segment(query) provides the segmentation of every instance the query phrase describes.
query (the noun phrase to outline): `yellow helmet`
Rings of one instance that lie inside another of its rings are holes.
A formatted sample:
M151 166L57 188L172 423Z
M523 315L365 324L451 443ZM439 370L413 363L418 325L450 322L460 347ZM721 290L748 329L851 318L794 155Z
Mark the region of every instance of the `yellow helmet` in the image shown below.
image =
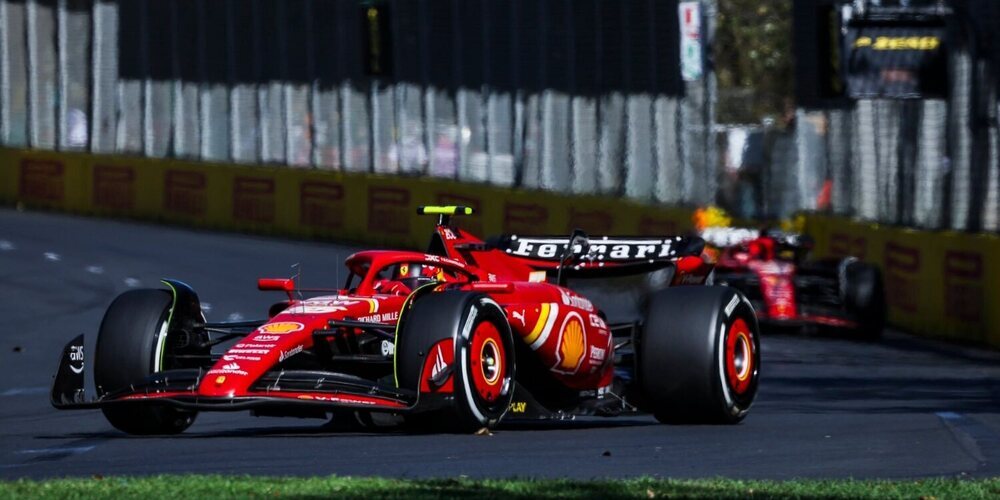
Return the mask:
M695 229L699 231L713 227L726 227L731 226L732 220L725 210L716 206L708 206L696 210L693 215L692 219Z

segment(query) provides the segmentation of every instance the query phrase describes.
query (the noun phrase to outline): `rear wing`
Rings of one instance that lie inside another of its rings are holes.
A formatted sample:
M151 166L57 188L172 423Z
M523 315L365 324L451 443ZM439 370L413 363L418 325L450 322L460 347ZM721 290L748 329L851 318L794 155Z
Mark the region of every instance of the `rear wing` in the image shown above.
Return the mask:
M813 240L807 235L774 229L761 229L741 227L710 227L700 231L699 236L704 239L707 244L719 249L743 246L750 242L763 238L769 238L776 244L785 248L810 250L813 246Z
M602 236L589 238L583 242L577 241L572 249L573 259L563 271L577 277L619 275L646 272L670 266L679 259L687 257L700 257L705 245L701 237L635 237ZM557 270L571 240L565 236L531 236L503 235L490 242L496 248L512 257L520 259L535 269Z

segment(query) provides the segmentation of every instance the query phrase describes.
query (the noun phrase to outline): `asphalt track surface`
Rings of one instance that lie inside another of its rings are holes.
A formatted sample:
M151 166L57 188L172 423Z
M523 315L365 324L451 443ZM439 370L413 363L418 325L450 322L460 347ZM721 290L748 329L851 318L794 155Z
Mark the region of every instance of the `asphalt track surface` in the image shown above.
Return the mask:
M261 316L275 296L255 290L256 277L289 275L291 264L301 263L304 286L329 286L343 278L341 262L353 249L345 246L196 231L153 225L0 209L0 478L173 473L239 473L269 475L369 475L411 477L624 477L628 476L773 478L814 477L894 478L926 476L1000 476L1000 352L950 345L889 331L881 343L868 343L818 336L766 335L763 340L762 384L757 402L745 422L736 426L663 426L648 417L579 420L551 425L516 425L499 429L491 436L455 435L406 435L390 428L376 432L346 432L323 428L323 421L252 417L244 413L204 413L188 431L177 437L130 437L111 428L99 411L57 411L49 406L47 390L63 344L78 333L87 333L89 353L104 309L118 293L134 287L155 287L160 277L174 277L191 283L209 305L208 320L245 319Z

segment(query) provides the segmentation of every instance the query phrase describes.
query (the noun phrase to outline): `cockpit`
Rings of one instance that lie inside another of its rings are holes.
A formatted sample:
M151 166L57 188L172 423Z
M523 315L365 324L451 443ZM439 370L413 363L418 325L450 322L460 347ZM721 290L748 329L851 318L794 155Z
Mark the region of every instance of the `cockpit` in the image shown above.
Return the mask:
M378 294L406 296L422 286L435 283L471 282L473 277L458 266L444 261L437 256L407 252L393 252L369 251L355 254L348 258L347 265L351 272L344 287L349 293L366 294Z

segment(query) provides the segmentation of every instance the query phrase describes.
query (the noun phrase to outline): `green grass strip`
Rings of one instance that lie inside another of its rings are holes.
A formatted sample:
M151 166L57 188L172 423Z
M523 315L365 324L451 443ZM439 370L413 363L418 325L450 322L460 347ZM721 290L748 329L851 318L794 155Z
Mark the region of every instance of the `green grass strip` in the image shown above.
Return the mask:
M514 499L559 498L643 499L660 498L836 498L967 499L1000 497L1000 479L971 480L937 479L894 481L814 480L768 481L747 481L726 479L674 480L645 479L580 481L511 479L505 480L442 479L410 480L380 478L326 477L301 478L210 475L166 475L149 477L100 477L72 479L0 481L0 499L42 499L113 498L117 499L182 498L386 498L412 499L433 498L510 498Z

